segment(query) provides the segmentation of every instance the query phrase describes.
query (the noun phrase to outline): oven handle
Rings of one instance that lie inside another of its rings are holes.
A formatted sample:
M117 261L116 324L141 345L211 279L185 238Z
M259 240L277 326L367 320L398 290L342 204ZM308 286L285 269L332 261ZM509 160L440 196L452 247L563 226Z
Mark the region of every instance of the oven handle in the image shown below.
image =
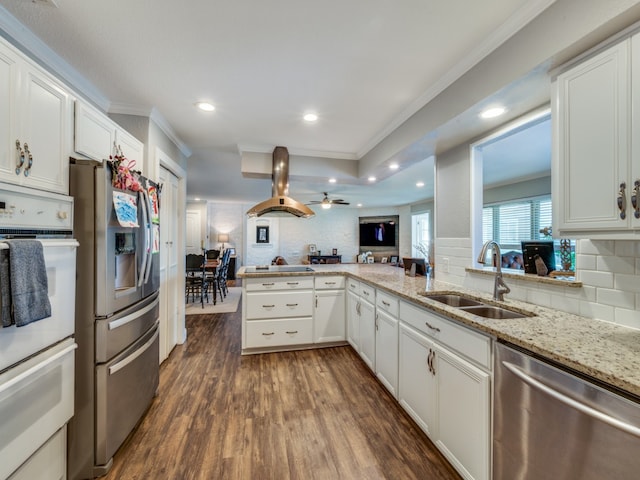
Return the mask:
M46 367L54 362L60 358L66 355L77 348L77 344L74 343L57 353L52 356L28 369L0 386L0 393L10 388L24 379L30 376L36 372Z
M634 426L579 402L563 394L528 375L515 365L509 362L502 361L503 366L530 386L544 393L566 405L586 415L596 419L633 436L640 438L640 428Z
M143 256L140 269L139 276L138 287L142 287L146 271L148 251L147 224L147 215L145 193L144 195L144 189L139 193L142 198L142 207L143 221L145 232L145 244L143 250Z
M79 245L78 241L74 239L67 239L65 240L47 240L46 243L41 241L43 243L43 247L68 247L77 248ZM9 246L5 241L0 240L0 250L4 250L9 248Z
M147 351L155 341L159 334L159 330L156 330L153 336L142 346L133 353L124 359L117 363L109 367L108 371L109 375L115 374L120 370L124 368L134 361L141 355Z
M108 323L108 330L113 330L124 325L133 321L139 318L150 311L157 306L159 302L159 298L156 298L154 301L142 309L134 312L119 319L112 321Z

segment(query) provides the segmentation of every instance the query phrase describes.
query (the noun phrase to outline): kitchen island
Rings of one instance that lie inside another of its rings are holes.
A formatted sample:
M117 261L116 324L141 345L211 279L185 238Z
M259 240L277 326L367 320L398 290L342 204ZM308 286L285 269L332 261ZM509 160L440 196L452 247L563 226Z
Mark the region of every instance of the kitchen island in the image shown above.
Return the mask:
M531 313L533 317L509 319L497 319L481 318L468 312L426 298L423 293L461 293L478 299L487 304L495 304L489 292L479 292L420 276L411 277L404 274L404 270L390 265L374 264L332 264L328 265L313 265L312 270L292 273L273 270L246 271L247 267L242 267L237 274L242 278L271 278L291 276L345 276L361 281L446 317L456 322L486 333L499 340L516 345L564 366L640 398L640 331L614 324L507 298L501 304L509 308Z

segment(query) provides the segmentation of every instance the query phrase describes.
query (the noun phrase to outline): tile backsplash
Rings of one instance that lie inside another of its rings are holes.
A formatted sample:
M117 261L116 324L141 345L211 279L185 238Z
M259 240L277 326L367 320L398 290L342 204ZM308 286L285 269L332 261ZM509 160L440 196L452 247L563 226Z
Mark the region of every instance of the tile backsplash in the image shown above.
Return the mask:
M592 318L608 321L635 328L640 329L640 241L610 241L580 240L576 243L576 258L577 280L583 283L581 288L550 285L520 280L506 279L512 291L508 297ZM479 267L471 264L471 239L449 239L437 238L436 243L436 275L438 279L480 291L489 292L493 291L493 278L489 276L465 272L465 267ZM447 259L448 273L437 267L443 264L443 259Z

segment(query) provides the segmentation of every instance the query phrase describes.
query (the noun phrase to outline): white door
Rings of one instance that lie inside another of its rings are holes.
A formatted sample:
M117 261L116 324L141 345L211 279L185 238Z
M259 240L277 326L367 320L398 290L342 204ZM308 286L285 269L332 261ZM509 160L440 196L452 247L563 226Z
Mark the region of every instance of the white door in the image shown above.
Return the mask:
M314 327L314 342L319 343L325 342L342 341L345 339L345 294L344 290L327 290L325 291L316 291L315 298Z
M160 225L161 239L160 272L161 281L160 294L160 362L167 358L174 346L178 343L179 303L182 299L180 284L178 280L179 271L178 266L178 240L179 220L178 210L179 206L178 181L174 175L160 166L160 181L163 185L160 211L161 221Z
M190 210L186 212L186 254L202 254L201 233L201 212L198 210Z

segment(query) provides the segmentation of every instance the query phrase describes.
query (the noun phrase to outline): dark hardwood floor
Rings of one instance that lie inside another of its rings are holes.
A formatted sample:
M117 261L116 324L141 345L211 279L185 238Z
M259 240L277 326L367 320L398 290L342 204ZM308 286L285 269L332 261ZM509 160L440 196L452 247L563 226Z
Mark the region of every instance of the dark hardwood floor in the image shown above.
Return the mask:
M233 314L187 316L188 341L183 345L177 346L161 367L159 393L146 416L116 455L107 480L144 479L226 479L258 480L271 479L456 479L460 478L427 438L409 418L369 371L351 347L342 347L241 357L241 315L239 311Z

